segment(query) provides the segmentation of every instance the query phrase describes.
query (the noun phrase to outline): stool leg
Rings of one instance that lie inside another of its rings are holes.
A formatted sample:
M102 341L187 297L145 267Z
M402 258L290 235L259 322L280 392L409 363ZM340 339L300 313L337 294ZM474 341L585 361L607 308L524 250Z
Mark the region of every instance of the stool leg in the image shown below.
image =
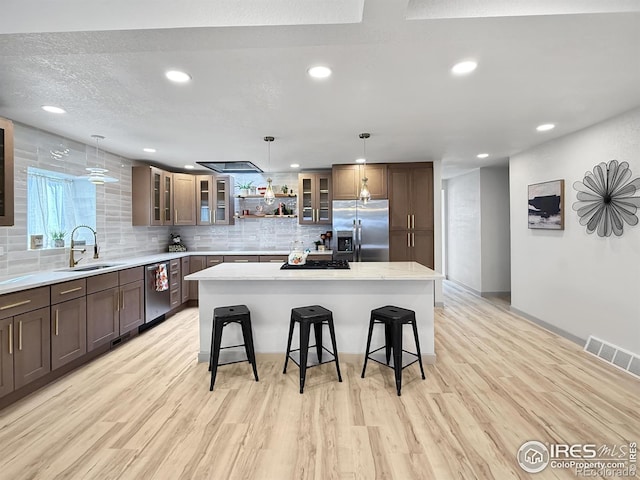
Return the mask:
M217 373L220 350L221 342L222 330L224 325L224 321L214 321L213 330L213 341L212 339L213 348L211 364L211 370L210 391L213 391L215 381Z
M246 353L250 363L252 364L253 371L255 380L258 381L258 377L256 363L255 354L252 335L252 330L250 318L241 322L244 340L245 348Z
M319 364L320 362L321 364L323 351L322 346L322 339L323 333L322 335L323 322L314 323L314 331L316 343L316 350Z
M212 322L211 335L210 353L209 360L208 371L211 372L213 359L214 345L214 337L215 321L216 323L215 316Z
M394 322L393 327L393 348L394 368L396 385L397 391L397 395L400 396L401 394L402 366L402 323Z
M310 329L310 323L302 321L300 324L300 394L304 393L303 392L305 382L306 374L308 352Z
M370 317L370 320L369 329L367 343L365 352L365 356L364 363L361 375L361 378L364 378L369 354L372 335L374 324L374 319L372 314Z
M411 321L413 327L414 339L415 342L419 365L423 381L425 378L425 374L424 372L422 360L417 327L415 317L412 322Z
M331 316L328 321L329 328L332 345L336 366L337 374L340 383L342 380L339 363L338 353L334 328L333 318Z
M286 372L288 362L289 358L294 328L294 321L293 316L292 314L290 321L290 326L289 330L287 347L286 352L285 361L283 370L283 374L287 373Z
M386 364L389 365L390 361L393 344L393 330L392 326L389 322L385 321L384 323L385 327L385 346L386 360Z

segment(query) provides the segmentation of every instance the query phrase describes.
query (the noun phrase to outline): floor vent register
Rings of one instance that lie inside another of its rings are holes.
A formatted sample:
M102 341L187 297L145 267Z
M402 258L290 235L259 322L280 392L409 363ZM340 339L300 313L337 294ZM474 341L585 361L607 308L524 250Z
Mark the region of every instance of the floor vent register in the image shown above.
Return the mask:
M635 376L640 378L640 356L630 352L592 336L590 336L587 341L584 350L622 370Z

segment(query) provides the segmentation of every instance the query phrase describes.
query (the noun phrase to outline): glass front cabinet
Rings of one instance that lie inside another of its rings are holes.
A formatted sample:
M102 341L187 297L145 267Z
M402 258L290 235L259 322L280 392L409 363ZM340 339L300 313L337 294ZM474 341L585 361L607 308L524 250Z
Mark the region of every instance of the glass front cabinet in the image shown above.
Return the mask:
M233 216L231 212L231 177L227 175L218 176L206 175L198 175L196 183L197 205L197 225L228 225L233 223Z
M325 172L307 172L299 174L298 188L299 202L299 224L332 224L332 171Z
M13 157L14 153L13 136L13 123L9 120L0 118L0 226L10 226L14 225L14 188L13 167L14 161Z

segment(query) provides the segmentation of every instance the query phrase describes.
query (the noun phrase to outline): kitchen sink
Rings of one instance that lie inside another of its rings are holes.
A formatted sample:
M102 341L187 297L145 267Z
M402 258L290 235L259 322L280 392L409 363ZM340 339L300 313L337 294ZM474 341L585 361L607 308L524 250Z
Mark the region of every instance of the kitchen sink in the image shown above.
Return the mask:
M105 263L101 264L95 264L58 270L58 271L71 272L82 272L91 271L120 266L125 264L119 263Z

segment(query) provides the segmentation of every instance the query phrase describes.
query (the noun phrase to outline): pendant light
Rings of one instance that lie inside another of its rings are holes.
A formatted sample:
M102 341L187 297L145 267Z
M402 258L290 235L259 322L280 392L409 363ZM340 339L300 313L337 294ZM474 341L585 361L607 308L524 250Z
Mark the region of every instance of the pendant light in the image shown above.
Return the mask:
M363 140L363 160L364 158L363 167L363 175L361 188L359 196L361 201L366 204L371 197L367 182L369 181L366 175L366 139L370 138L370 133L359 133L359 138Z
M88 167L85 169L89 171L89 176L88 178L90 182L96 185L104 185L105 181L105 174L108 170L98 167ZM105 137L101 135L91 135L92 138L95 139L96 145L96 154L95 152L96 160L96 164L99 158L99 141L105 139Z
M272 180L269 176L267 179L267 187L264 196L264 201L266 205L273 205L275 202L275 194L273 190L272 184ZM265 136L264 140L268 145L268 166L267 173L269 174L271 169L270 168L270 145L274 140L274 136Z

